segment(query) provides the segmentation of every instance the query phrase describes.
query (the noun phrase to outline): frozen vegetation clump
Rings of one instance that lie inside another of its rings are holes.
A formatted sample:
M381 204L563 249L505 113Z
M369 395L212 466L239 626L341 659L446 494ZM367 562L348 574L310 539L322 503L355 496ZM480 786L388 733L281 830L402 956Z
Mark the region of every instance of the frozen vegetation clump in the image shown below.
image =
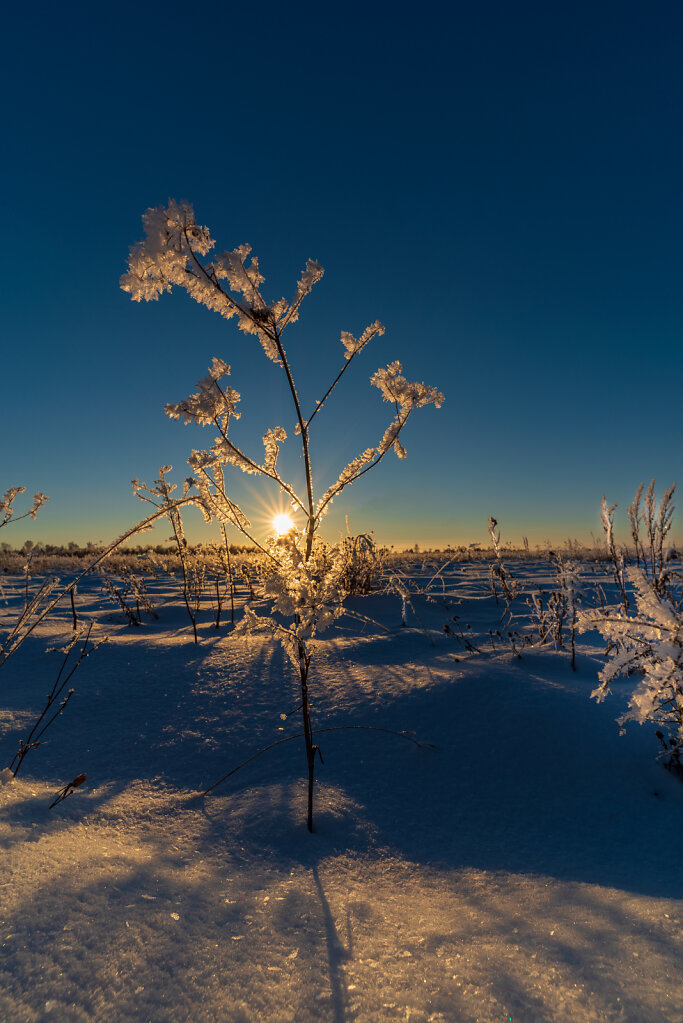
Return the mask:
M206 259L215 244L207 228L197 224L191 205L170 201L168 206L148 210L143 217L145 238L130 249L128 268L120 284L134 301L154 300L177 285L198 302L227 319L236 318L239 329L258 340L267 358L281 369L291 400L295 434L299 439L305 478L303 491L284 478L278 466L280 450L289 435L281 424L272 424L264 432L262 458L246 453L233 439L230 427L240 416L238 391L227 383L231 367L220 358L214 358L206 376L199 381L193 395L165 407L168 415L187 423L213 427L218 432L208 450L194 450L189 460L202 509L223 526L233 525L260 550L270 565L266 589L272 604L272 615L262 617L249 608L240 627L245 631L269 629L280 638L296 670L300 682L301 714L308 770L308 827L311 831L315 756L319 751L314 739L309 688L310 665L316 635L341 615L350 552L344 544L331 548L318 537L319 526L335 497L378 464L391 448L401 460L407 455L400 436L414 409L430 404L440 407L444 397L436 388L407 380L398 361L377 370L369 379L393 409L393 416L379 441L352 459L316 500L310 441L312 424L354 359L386 328L376 320L356 337L348 331L341 331L342 363L322 397L306 412L298 392L291 362L281 339L286 328L298 320L301 304L325 271L316 261L309 259L291 298L267 302L262 295L263 276L248 244ZM303 528L285 528L278 536L262 544L254 536L249 518L228 493L223 469L228 465L272 481L287 498L293 513L303 516Z
M500 540L500 531L497 527L498 523L496 518L488 517L488 530L491 540L494 557L490 567L490 578L492 593L498 603L498 593L496 584L498 580L506 605L506 613L510 613L510 606L518 591L518 586L507 570L503 561Z
M658 726L656 732L662 748L660 755L668 767L679 772L683 771L683 613L680 575L667 567L664 541L671 527L674 486L668 489L657 507L653 480L647 492L644 507L641 507L642 485L628 511L635 548L637 565L624 568L620 558L621 571L614 573L622 598L622 605L580 612L578 624L581 631L598 630L608 643L608 661L599 676L600 684L591 695L600 702L610 693L612 684L618 677L629 676L639 679L630 698L627 710L617 719L622 731L629 722L652 723ZM607 511L611 537L613 505ZM640 526L645 526L646 540L641 541ZM603 518L607 503L603 497ZM635 609L628 613L634 601Z
M173 530L173 536L182 576L182 594L186 610L192 626L194 642L198 644L197 619L203 591L205 570L203 563L198 563L191 558L185 536L180 508L172 496L177 488L177 484L171 484L166 478L172 467L163 465L159 470L159 477L151 487L135 478L132 482L133 493L140 499L165 512ZM206 520L210 521L210 516L201 499L194 499L194 491L190 494L195 482L193 478L187 478L183 485L183 499L200 508Z
M380 587L380 582L383 566L384 551L378 548L371 534L347 535L340 542L339 547L343 560L342 587L350 595L366 595Z
M33 546L29 541L25 546L25 597L23 605L3 626L0 636L0 668L4 667L65 598L70 598L73 621L72 637L60 651L64 657L56 678L45 699L43 708L25 737L19 740L19 748L6 770L15 778L28 754L45 744L44 733L61 716L75 690L67 687L77 669L87 657L108 638L93 639L94 621L78 621L74 597L79 583L130 538L149 529L158 518L177 512L178 508L188 503L199 504L197 496L185 493L181 499L172 500L167 496L165 504L102 549L94 548L84 567L80 566L73 580L62 587L59 576L50 575L41 581L35 591L30 591L30 564ZM0 501L0 527L29 516L33 519L48 497L40 491L33 496L33 505L27 512L14 518L14 499L25 491L25 487L15 486L9 488ZM127 610L131 623L141 624L140 604L146 601L144 582L131 575L130 587L136 601L135 612L126 601L126 595L117 590L117 599L121 607ZM77 785L72 781L57 802L66 797ZM110 583L109 590L116 589Z

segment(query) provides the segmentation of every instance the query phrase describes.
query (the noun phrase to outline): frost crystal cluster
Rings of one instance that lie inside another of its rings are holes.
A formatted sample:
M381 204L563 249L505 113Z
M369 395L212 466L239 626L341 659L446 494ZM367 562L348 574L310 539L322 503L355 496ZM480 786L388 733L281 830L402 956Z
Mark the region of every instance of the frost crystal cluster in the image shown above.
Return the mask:
M302 662L310 661L316 635L330 626L343 612L345 558L340 546L332 547L316 536L310 555L306 559L303 534L293 531L283 536L268 540L268 549L273 559L273 568L268 574L264 587L264 595L270 599L272 616L257 615L247 606L244 619L236 631L247 632L265 630L278 637L296 669L300 670Z
M14 502L17 497L25 492L26 487L20 486L11 486L0 499L0 527L7 525L13 518L15 522L29 516L35 520L38 511L49 499L45 494L39 491L33 496L33 505L28 511L15 518Z

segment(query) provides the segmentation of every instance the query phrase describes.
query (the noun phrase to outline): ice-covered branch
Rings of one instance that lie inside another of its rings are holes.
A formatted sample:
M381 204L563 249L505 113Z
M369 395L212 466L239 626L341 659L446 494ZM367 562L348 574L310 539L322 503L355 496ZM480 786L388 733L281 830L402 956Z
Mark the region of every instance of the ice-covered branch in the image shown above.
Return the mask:
M14 523L28 517L35 519L38 511L49 499L45 494L39 491L33 496L33 505L29 510L22 514L15 517L13 504L16 497L24 493L26 488L22 486L13 486L7 490L0 500L0 528L7 525L11 520Z
M402 364L398 361L394 361L383 369L378 369L371 379L371 383L380 389L385 400L397 404L403 413L409 412L414 408L433 403L439 409L445 400L443 394L436 389L420 382L409 382L402 374Z
M341 338L346 350L346 360L335 378L321 399L316 403L316 407L306 423L306 428L310 427L311 423L343 376L354 356L360 353L374 336L384 334L385 328L378 320L371 325L367 327L359 339L355 339L350 333L342 331Z
M320 521L327 507L342 490L379 464L389 449L393 448L398 457L402 459L406 457L406 452L398 437L414 409L432 403L440 408L445 398L437 389L418 382L409 382L402 375L401 362L395 361L383 369L377 370L370 379L371 383L380 389L385 400L393 403L396 409L395 419L390 423L376 448L369 448L345 467L337 480L327 491L318 503L316 510L316 522Z
M296 288L295 294L289 307L284 314L278 327L281 333L287 325L296 321L299 315L299 308L304 298L309 294L313 287L324 275L324 268L314 260L308 259L304 270Z
M327 506L344 487L350 484L359 476L362 469L372 463L378 454L378 448L368 448L348 464L342 471L336 482L327 490L318 503L316 510L316 516L319 521Z
M182 419L186 425L192 422L202 425L207 425L219 421L222 425L223 429L227 430L230 417L239 419L241 414L236 407L241 395L235 390L228 387L222 388L219 383L220 378L230 374L230 367L222 360L214 357L208 375L197 382L198 392L177 403L167 403L165 407L166 414L173 419Z
M279 446L287 437L283 427L270 428L264 436L265 459L262 465L244 453L227 435L231 418L239 419L241 414L236 407L241 395L236 390L220 386L219 379L230 374L230 367L222 360L214 357L207 376L197 382L198 391L179 403L166 405L165 409L170 418L182 418L186 424L191 423L202 425L213 424L219 429L221 436L217 438L209 451L195 450L188 461L194 472L217 463L232 464L247 474L263 475L273 480L305 511L304 506L291 487L281 477L276 469Z
M341 331L341 340L345 350L345 357L348 361L355 355L361 352L373 337L377 335L383 335L385 332L385 328L380 321L376 321L367 327L358 339L354 338L352 334L346 331Z
M270 552L257 541L250 531L251 524L247 516L238 505L227 496L223 469L218 461L210 462L196 463L196 482L202 502L211 516L216 519L222 524L232 524L256 547L277 563ZM194 452L195 456L202 453Z
M263 438L263 442L265 451L265 455L263 467L265 471L271 475L276 475L276 468L279 452L279 445L285 441L287 436L285 431L282 427L268 428Z

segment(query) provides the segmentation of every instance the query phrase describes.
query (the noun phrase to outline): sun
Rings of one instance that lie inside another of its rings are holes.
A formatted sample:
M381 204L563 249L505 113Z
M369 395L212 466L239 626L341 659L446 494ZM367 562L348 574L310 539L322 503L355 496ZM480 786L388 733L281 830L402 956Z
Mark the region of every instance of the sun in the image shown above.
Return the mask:
M294 524L291 518L286 514L279 514L273 517L273 525L278 536L281 536L289 532L294 528Z

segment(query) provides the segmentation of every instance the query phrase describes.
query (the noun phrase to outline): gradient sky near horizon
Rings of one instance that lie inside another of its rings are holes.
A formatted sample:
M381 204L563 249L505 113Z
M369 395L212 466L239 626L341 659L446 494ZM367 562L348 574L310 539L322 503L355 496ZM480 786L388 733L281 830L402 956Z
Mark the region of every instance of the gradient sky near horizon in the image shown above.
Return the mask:
M388 328L356 361L317 422L312 448L323 490L347 461L380 438L391 411L367 380L377 367L399 358L407 376L442 389L447 403L415 412L404 434L407 461L392 455L335 501L324 532L373 530L380 543L429 546L486 541L486 516L497 516L504 540L539 542L598 534L600 496L617 503L620 526L638 483L656 476L660 492L680 475L681 443L683 212L681 201L683 81L683 7L673 2L472 3L290 5L48 4L41 0L26 11L14 5L4 13L5 243L2 250L3 427L0 491L15 483L51 496L38 517L2 531L6 541L109 541L145 511L129 489L133 476L149 481L169 462L182 481L191 449L209 446L213 433L167 420L162 407L189 394L215 354L232 364L232 386L242 393L242 418L233 427L235 440L260 458L264 429L281 423L291 436L284 466L300 471L284 379L255 341L179 292L139 306L118 289L129 246L142 236L141 213L172 198L189 200L223 252L247 241L259 257L269 298L290 295L308 256L327 270L284 339L306 404L310 407L343 362L340 330L358 333L377 318ZM234 493L264 535L278 494L234 470ZM198 514L187 521L191 538L207 537ZM142 539L165 540L167 526Z

